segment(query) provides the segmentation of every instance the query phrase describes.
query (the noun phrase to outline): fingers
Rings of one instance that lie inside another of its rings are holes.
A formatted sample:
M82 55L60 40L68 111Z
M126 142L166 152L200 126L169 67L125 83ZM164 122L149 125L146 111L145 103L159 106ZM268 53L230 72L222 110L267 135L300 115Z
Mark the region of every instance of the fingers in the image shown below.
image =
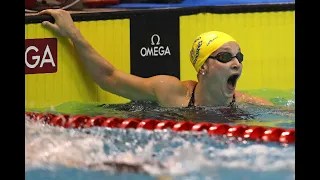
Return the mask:
M43 10L37 13L37 15L44 15L46 14L51 16L55 19L57 15L57 12L55 10L51 9L47 9ZM58 28L57 25L50 23L52 22L47 21L43 21L42 24L45 27L54 31L57 31Z
M56 18L58 14L58 12L56 10L52 9L46 9L44 10L43 10L37 13L37 15L45 15L45 14L53 16L53 18Z
M53 9L47 9L43 10L37 13L37 15L49 14L49 15L53 14L54 10L53 12Z
M46 9L44 10L43 10L37 13L37 15L41 15L48 14L49 14L49 15L53 12L49 10L51 9Z
M50 23L52 22L47 21L43 21L42 24L43 26L56 32L58 31L58 26L55 24Z

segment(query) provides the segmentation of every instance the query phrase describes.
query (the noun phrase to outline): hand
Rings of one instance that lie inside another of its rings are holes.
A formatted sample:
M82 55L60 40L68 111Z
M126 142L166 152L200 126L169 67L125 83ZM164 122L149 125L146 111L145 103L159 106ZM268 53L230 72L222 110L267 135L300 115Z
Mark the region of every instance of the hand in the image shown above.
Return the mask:
M49 29L62 36L70 38L72 37L74 33L78 32L78 30L75 25L73 21L69 12L65 10L59 9L47 9L38 13L38 15L42 15L46 14L50 15L55 19L55 23L54 24L48 21L43 21L42 24L45 27Z

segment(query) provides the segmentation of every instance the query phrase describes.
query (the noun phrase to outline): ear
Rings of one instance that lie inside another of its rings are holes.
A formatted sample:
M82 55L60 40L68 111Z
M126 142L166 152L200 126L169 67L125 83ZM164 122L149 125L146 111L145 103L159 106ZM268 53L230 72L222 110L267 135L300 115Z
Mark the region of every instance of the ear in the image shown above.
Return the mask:
M207 64L205 63L200 67L199 72L199 73L203 75L206 74L207 70Z

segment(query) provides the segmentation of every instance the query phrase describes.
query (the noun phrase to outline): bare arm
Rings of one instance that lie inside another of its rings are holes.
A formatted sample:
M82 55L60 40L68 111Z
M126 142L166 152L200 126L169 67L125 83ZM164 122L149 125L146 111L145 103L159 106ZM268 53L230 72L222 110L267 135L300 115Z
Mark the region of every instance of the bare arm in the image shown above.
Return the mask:
M120 95L120 96L134 100L156 100L154 92L152 85L153 78L143 78L129 74L124 73L118 70L96 51L84 38L78 30L70 38L73 43L82 63L86 68L87 71L95 82L103 89L114 94Z
M158 101L159 96L158 98L157 94L163 90L167 90L166 86L171 86L174 84L181 83L172 77L166 76L157 76L149 78L143 78L122 72L118 70L95 50L89 43L82 35L75 25L68 11L62 10L58 10L48 9L40 12L39 14L50 14L55 20L55 24L45 21L42 24L46 27L65 37L69 38L72 42L79 56L82 63L93 80L103 89L114 94L130 99L135 100L147 100Z
M235 94L236 96L236 101L241 102L245 102L254 104L259 105L266 105L273 106L274 104L266 99L259 97L254 96L249 94L237 91Z

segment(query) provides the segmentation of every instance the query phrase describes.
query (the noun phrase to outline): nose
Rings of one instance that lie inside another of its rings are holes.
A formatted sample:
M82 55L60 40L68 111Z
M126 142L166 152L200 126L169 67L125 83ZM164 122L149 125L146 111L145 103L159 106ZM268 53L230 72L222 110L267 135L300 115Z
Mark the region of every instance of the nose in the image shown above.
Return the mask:
M231 69L236 70L238 70L240 68L241 64L242 63L239 63L238 59L235 57L234 57L231 62Z

